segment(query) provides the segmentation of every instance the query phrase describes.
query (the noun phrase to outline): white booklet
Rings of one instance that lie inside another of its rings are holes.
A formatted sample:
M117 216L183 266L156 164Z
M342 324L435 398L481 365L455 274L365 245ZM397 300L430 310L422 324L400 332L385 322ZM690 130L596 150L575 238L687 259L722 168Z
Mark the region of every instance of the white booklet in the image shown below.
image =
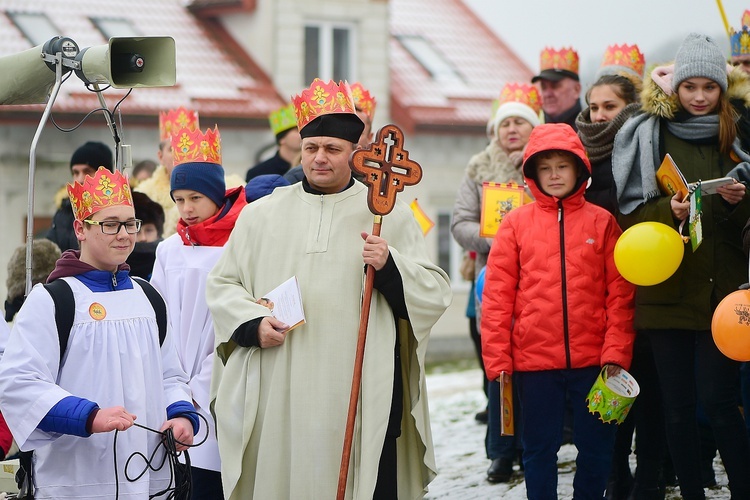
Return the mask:
M296 276L293 276L265 295L258 302L270 309L274 317L290 326L289 331L306 322L302 301L300 288Z

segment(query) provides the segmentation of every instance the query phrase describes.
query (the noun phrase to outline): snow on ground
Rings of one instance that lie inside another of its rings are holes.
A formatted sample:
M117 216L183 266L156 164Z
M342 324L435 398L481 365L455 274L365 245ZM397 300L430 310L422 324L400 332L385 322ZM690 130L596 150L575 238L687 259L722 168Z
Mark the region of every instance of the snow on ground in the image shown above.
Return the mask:
M522 473L516 470L509 484L491 484L486 479L486 470L490 464L484 449L485 426L474 420L474 414L485 406L486 400L480 386L481 375L479 369L453 371L446 373L435 373L427 375L427 382L433 440L439 473L425 498L429 500L443 499L464 500L499 498L512 500L527 498ZM572 486L575 467L576 448L572 445L563 445L558 456L559 477L558 498L572 498L573 492ZM728 499L727 479L718 456L713 465L719 486L706 490L706 499ZM679 492L669 489L667 499L679 499ZM634 456L631 454L631 465L635 468Z

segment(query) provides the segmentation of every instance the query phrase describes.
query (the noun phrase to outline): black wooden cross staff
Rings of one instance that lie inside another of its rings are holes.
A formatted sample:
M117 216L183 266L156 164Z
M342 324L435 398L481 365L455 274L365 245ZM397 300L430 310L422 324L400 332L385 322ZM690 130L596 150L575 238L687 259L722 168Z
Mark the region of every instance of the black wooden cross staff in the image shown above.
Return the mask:
M409 154L403 147L404 133L396 126L391 124L380 129L377 135L378 140L365 149L360 149L353 152L349 160L350 167L355 171L365 176L363 182L368 185L368 207L375 216L371 235L379 236L382 222L382 217L390 213L395 205L397 193L403 190L405 186L417 184L421 180L422 170L418 163L409 159ZM354 369L340 470L337 494L337 500L344 500L347 482L354 428L360 389L364 354L375 270L371 265L367 265Z

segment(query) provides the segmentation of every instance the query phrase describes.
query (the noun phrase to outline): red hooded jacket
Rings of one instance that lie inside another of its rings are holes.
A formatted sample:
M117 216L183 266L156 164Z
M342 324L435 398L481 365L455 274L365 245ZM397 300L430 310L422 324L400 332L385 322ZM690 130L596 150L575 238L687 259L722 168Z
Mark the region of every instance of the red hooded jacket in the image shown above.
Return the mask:
M536 201L511 211L501 223L488 258L483 295L481 327L482 351L487 377L496 380L502 371L535 371L603 366L610 363L629 369L634 338L633 321L635 287L621 277L614 263L614 248L621 231L614 217L605 210L584 200L584 190L592 169L580 140L572 128L566 124L547 124L536 127L532 132L524 156L524 175ZM580 172L576 186L571 194L561 199L546 194L537 186L533 157L542 151L561 150L574 154L579 161Z

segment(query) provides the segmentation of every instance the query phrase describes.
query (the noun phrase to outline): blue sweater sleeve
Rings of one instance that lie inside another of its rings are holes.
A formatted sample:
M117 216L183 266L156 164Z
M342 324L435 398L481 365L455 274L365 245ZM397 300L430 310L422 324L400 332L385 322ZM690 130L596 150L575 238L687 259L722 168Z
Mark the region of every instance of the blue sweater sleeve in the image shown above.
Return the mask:
M43 431L48 432L73 435L83 437L87 437L91 435L86 429L87 420L92 411L99 408L97 404L86 399L73 396L67 396L54 405L40 422L38 428Z
M179 417L187 418L192 423L194 434L197 434L200 428L200 422L195 407L190 403L186 401L177 401L167 407L167 415L168 419Z

